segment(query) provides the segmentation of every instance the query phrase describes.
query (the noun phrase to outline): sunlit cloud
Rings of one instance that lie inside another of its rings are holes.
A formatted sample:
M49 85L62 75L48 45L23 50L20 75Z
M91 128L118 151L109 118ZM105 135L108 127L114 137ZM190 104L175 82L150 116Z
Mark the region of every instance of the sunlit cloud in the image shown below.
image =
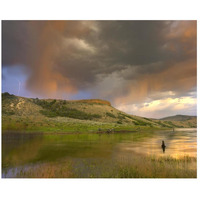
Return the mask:
M69 49L68 48L72 49L71 48L79 49L77 50L84 51L88 51L90 53L95 53L96 50L95 47L94 47L89 44L84 40L83 39L71 38L73 39L69 38L71 39L66 38L65 40L64 38L65 48Z
M189 113L184 113L186 114L193 115L191 114L195 115L197 113L192 113L195 109L197 103L197 99L196 98L188 97L183 97L179 98L169 98L157 100L153 100L153 101L147 103L147 102L140 104L136 104L122 105L118 106L118 110L119 109L134 115L138 115L146 117L151 117L160 118L164 116L164 115L168 116L169 114L168 115L169 111L171 114L180 114L179 112L183 110L184 110Z

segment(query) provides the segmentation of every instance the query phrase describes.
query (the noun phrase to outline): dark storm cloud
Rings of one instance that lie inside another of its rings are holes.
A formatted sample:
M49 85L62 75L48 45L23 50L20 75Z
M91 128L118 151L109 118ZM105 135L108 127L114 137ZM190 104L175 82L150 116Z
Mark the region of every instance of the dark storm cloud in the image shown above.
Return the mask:
M172 91L181 96L185 93L189 93L196 85L196 21L3 21L3 66L11 67L17 64L25 65L30 74L27 83L27 88L36 93L48 96L58 92L75 93L80 90L87 90L91 92L94 98L105 98L117 103L124 102L134 102L144 100L146 97L159 98L158 92Z

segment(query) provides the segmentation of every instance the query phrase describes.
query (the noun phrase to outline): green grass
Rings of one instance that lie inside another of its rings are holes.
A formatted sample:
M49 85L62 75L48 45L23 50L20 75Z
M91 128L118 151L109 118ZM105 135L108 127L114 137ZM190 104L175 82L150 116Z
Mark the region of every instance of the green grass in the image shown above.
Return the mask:
M141 130L160 129L160 127L141 126L136 126L133 124L126 124L121 122L120 120L116 122L104 122L89 120L82 120L70 118L60 117L54 117L52 118L36 116L37 117L19 117L14 115L12 116L3 116L2 119L2 127L3 133L5 133L10 131L25 132L33 132L54 133L81 133L92 132L96 133L100 129L104 132L105 132L109 129L113 129L116 131L134 131L138 130L138 128Z

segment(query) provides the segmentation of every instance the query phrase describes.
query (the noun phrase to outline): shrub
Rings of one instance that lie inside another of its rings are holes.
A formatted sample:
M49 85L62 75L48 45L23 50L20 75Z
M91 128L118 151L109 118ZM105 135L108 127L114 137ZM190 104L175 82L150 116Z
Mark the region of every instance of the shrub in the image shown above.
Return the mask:
M112 118L116 118L115 115L111 114L113 113L106 112L106 114L107 116Z
M118 114L118 119L123 120L121 119L125 119L124 114L123 116L120 112L120 114Z
M97 114L92 114L86 113L82 111L72 108L67 107L63 102L58 102L55 100L49 102L45 100L37 100L33 102L35 103L43 108L44 109L40 111L40 113L48 117L55 117L59 116L62 117L66 117L78 119L87 120L91 120L95 118L101 118L101 116Z
M7 92L3 93L2 94L2 101L6 99L15 99L18 98L14 95L10 94Z
M6 111L3 109L2 113L8 115L14 115L16 113L13 111Z

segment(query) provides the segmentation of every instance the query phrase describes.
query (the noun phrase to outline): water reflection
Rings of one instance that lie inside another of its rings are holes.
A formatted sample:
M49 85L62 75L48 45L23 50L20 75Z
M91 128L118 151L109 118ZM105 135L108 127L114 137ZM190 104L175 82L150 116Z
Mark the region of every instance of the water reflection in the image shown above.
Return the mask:
M36 165L39 163L45 163L50 162L52 163L68 161L78 162L79 160L84 159L88 161L92 159L101 160L117 160L120 158L132 158L136 155L147 156L170 156L175 158L179 158L183 156L187 156L196 157L197 153L197 149L196 142L197 144L196 129L187 129L187 131L183 130L173 132L171 131L144 132L108 134L87 134L51 135L30 135L28 134L24 135L16 134L13 136L12 134L4 135L3 133L2 142L2 161L3 163L2 168L4 169L30 165Z
M177 131L173 132L169 131L160 131L153 134L153 137L147 138L143 140L137 141L131 143L123 142L119 144L118 145L118 153L123 154L122 152L130 153L132 154L134 153L142 155L158 156L170 156L178 159L184 156L196 157L197 155L197 144L196 129L187 129L187 131ZM165 148L164 145L162 148L162 141L164 141Z

